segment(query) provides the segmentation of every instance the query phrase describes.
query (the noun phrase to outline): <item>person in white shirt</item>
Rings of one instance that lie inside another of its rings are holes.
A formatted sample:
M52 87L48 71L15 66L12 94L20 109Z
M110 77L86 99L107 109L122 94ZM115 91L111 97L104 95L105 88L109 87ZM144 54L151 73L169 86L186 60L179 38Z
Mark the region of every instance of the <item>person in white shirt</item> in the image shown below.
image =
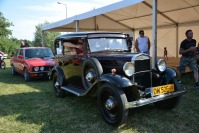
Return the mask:
M148 37L146 36L144 36L144 32L145 31L141 30L139 32L140 37L137 38L135 42L135 47L136 51L140 53L144 53L150 55L150 41Z

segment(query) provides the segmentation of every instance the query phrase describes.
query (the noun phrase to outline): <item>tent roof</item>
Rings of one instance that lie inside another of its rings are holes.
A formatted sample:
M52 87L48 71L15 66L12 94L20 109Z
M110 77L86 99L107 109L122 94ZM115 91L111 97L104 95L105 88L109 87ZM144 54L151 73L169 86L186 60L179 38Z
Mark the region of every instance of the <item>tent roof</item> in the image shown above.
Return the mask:
M56 22L50 24L42 27L42 31L50 31L67 32L76 31L76 21L79 20L79 31L116 31L129 32L137 29L152 28L152 0L124 0L101 8L100 8L69 18ZM158 11L157 26L161 26L174 25L184 24L192 22L199 22L199 0L158 0L158 8L157 6Z

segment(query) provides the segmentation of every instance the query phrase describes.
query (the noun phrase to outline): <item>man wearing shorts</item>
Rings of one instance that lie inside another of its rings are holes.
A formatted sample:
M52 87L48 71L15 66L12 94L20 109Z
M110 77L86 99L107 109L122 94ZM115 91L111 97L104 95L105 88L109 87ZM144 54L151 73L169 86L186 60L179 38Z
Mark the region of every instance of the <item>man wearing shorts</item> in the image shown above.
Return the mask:
M181 42L179 53L180 54L182 55L180 59L180 62L178 72L178 82L181 83L181 77L182 73L185 73L185 70L187 66L189 67L191 72L194 72L195 86L197 88L199 88L198 75L198 68L195 57L196 53L196 41L197 40L193 39L193 34L192 30L187 30L185 33L185 34L187 38Z

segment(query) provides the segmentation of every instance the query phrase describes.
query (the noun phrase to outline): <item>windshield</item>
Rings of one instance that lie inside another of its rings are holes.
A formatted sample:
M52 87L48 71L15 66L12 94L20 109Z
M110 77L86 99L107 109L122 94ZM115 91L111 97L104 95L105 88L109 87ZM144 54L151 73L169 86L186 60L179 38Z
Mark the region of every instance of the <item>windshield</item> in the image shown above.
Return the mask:
M112 51L124 51L128 50L126 40L125 38L91 38L93 39L88 39L88 41L91 53L92 52L105 51L105 50Z
M49 48L37 48L33 49L26 49L25 52L25 56L26 60L28 58L54 58L54 56L52 50Z

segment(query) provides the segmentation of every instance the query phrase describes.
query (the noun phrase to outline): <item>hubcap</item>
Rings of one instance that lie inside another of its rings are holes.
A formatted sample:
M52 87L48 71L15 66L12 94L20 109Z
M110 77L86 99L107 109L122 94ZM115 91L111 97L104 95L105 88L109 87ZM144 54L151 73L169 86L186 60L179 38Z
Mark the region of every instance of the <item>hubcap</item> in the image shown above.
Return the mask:
M60 85L58 81L55 82L55 87L58 88L59 88Z
M93 72L89 71L91 72L88 72L86 76L86 80L89 82L92 82L94 80L94 76Z
M115 103L113 99L114 98L110 98L106 101L105 106L108 110L114 109L113 108L115 107Z

